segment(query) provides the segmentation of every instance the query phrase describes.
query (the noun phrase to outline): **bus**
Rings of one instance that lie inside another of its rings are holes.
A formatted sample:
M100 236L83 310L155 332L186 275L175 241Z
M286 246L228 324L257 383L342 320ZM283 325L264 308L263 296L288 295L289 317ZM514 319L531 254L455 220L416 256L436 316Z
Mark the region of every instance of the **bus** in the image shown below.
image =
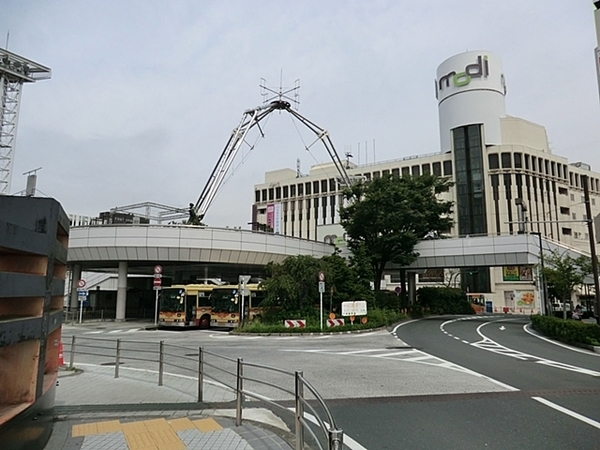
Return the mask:
M168 287L164 287L161 291L159 299L159 310L158 325L162 327L192 327L209 328L211 320L211 308L210 295L215 286L208 284L190 284L186 285L175 285Z
M210 326L217 327L235 328L239 326L240 320L240 312L242 305L242 297L238 285L225 285L214 287L211 293L211 315ZM246 320L251 321L262 312L261 304L264 298L264 291L259 288L258 284L247 284L246 287L248 294L244 296L244 307Z

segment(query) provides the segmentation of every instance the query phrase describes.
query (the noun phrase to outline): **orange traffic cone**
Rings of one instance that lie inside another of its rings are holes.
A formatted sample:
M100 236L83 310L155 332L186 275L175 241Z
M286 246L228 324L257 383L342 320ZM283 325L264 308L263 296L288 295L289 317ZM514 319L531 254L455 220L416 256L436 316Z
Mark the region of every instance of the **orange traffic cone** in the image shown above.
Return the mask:
M59 345L58 362L59 366L63 366L65 364L64 360L63 345L62 341L60 341Z

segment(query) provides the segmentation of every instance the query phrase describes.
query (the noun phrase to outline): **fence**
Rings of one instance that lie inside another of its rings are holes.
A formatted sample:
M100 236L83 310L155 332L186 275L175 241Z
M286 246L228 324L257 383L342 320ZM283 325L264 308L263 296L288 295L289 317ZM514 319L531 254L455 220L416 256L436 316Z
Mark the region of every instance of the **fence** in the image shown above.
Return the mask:
M205 379L210 379L232 392L235 400L236 426L242 425L243 411L247 396L268 405L294 418L295 450L303 450L308 432L310 443L315 445L321 450L341 450L343 442L343 431L337 427L334 417L319 393L304 377L301 371L293 372L274 367L246 362L241 358L231 358L206 350L202 347L191 347L169 344L162 341L152 343L145 341L93 338L72 336L71 341L66 345L65 352L69 353L69 368L74 369L76 356L84 355L111 359L106 364L114 364L114 377L119 378L120 366L125 363L149 367L157 367L157 384L162 387L165 382L165 368L170 367L177 371L190 373L197 382L196 393L196 402L204 402ZM291 403L294 407L287 407L285 403ZM272 398L281 395L285 397L278 399Z

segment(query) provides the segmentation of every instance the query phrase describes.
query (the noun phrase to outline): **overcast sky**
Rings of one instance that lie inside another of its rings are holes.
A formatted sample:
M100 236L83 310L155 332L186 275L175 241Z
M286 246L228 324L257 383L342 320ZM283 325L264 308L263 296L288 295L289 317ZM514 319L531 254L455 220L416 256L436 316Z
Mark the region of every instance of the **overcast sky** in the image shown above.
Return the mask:
M166 1L148 0L56 1L3 0L0 12L0 47L4 47L10 30L9 50L52 68L52 79L23 87L11 193L25 189L24 172L39 167L38 190L60 201L68 213L94 216L110 208L148 201L183 207L196 201L234 128L245 110L263 103L259 86L262 77L275 90L301 80L299 113L328 130L340 156L350 149L360 164L439 151L438 115L433 83L438 65L449 57L467 50L487 50L502 58L507 87L507 113L545 126L553 152L568 157L570 162L584 161L600 172L600 106L593 53L596 43L592 0L536 0L304 1ZM264 127L265 135L226 184L204 218L210 226L244 226L250 221L254 185L264 182L264 172L287 167L295 170L298 157L304 173L314 164L327 161L327 153L320 145L304 150L311 137L297 131L288 114L272 114Z

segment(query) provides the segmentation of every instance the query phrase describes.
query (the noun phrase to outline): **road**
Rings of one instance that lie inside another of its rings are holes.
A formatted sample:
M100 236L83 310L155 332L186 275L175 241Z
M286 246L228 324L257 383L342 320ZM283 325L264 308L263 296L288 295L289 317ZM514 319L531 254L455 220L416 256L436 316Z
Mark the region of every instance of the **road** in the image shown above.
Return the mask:
M327 400L352 449L468 449L488 448L507 449L600 448L600 369L600 355L555 344L534 336L524 328L527 318L498 316L465 318L434 318L404 323L392 332L386 330L357 334L301 336L237 336L212 330L172 331L148 331L136 324L103 323L64 327L63 333L65 342L72 335L113 340L117 339L150 342L164 341L168 345L188 348L180 351L195 361L197 353L188 349L200 348L232 358L242 357L244 361L302 371L304 375ZM288 398L274 389L256 387L261 394L277 399ZM272 381L284 383L284 376L264 374ZM89 359L101 364L111 360L96 356ZM147 368L156 368L156 364L147 363Z

